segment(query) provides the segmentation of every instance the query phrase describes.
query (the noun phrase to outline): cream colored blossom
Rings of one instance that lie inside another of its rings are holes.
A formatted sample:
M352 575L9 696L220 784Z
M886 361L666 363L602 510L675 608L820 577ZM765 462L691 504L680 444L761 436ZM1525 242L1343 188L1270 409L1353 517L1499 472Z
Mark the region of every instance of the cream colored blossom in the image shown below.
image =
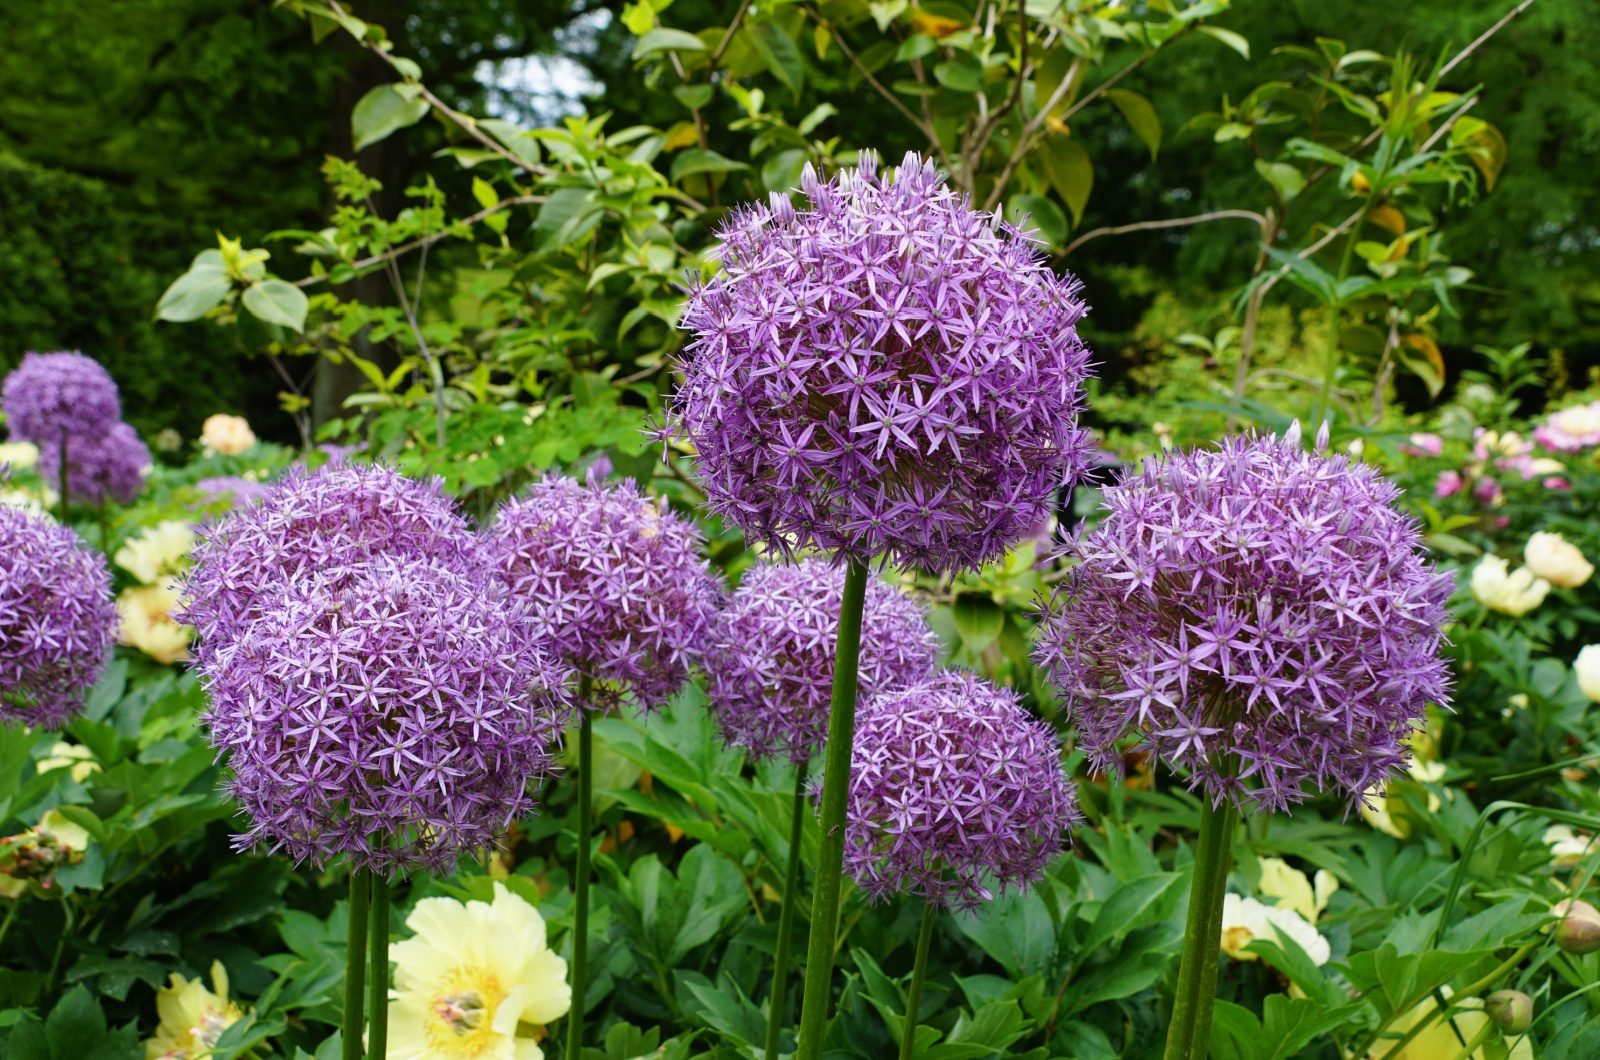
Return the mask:
M1243 961L1256 960L1258 956L1244 949L1255 939L1275 941L1290 937L1319 966L1327 963L1331 956L1330 944L1306 919L1291 909L1268 906L1255 899L1228 893L1224 898L1221 941L1221 948L1232 958Z
M0 465L8 465L14 470L22 470L32 468L37 464L40 454L38 447L31 442L12 442L0 444Z
M169 664L187 659L193 629L174 620L170 613L180 604L181 594L177 579L168 577L159 584L127 588L121 593L116 602L119 620L117 634L119 642L134 647L160 662Z
M1313 925L1326 908L1332 895L1339 888L1338 879L1326 870L1317 870L1314 882L1305 873L1291 867L1283 859L1265 858L1260 861L1261 875L1259 889L1263 895L1278 899L1276 908L1292 910Z
M1398 1052L1391 1053L1399 1039L1433 1014L1438 1006L1430 995L1413 1008L1398 1016L1384 1037L1375 1042L1368 1053L1368 1060L1455 1060L1460 1054L1464 1043L1473 1041L1489 1022L1482 998L1468 997L1459 1003L1463 1010L1449 1017L1436 1019ZM1467 1060L1534 1060L1535 1055L1529 1037L1523 1035L1506 1038L1492 1037L1488 1043L1472 1052ZM1453 989L1447 985L1441 988L1447 1000L1453 996Z
M1600 644L1586 646L1581 649L1573 664L1573 668L1580 690L1591 701L1600 702Z
M204 420L200 441L204 452L226 455L238 455L248 450L256 444L257 439L247 421L241 417L223 414L215 414Z
M1565 540L1561 534L1540 531L1532 534L1525 546L1524 558L1527 568L1536 576L1562 588L1576 588L1588 581L1595 569L1578 548Z
M156 584L163 576L178 573L188 565L189 555L196 543L196 533L191 523L177 520L169 520L143 529L138 535L128 540L114 555L115 562L135 576L143 584Z
M52 746L49 756L38 761L36 769L40 775L55 769L70 768L71 780L81 783L94 773L101 770L101 766L95 759L92 751L87 747L59 741Z
M1379 831L1399 839L1409 838L1412 824L1407 818L1394 816L1389 807L1389 798L1385 789L1374 786L1365 792L1365 801L1357 808L1369 825ZM1426 791L1429 812L1436 813L1443 807L1440 795L1427 786L1441 784L1449 769L1445 763L1426 760L1413 756L1407 763L1407 775Z
M406 922L415 936L392 947L396 981L390 1005L388 1060L543 1060L538 1042L544 1026L567 1013L572 1002L565 960L547 948L544 920L533 906L496 882L493 903L436 898L421 899Z
M154 1036L145 1042L146 1060L195 1060L213 1055L213 1050L221 1034L245 1015L239 1005L228 1000L228 976L221 963L214 960L210 970L212 988L208 990L200 978L190 980L181 975L171 974L168 986L157 991L157 1007L160 1023Z
M1500 556L1486 555L1473 569L1471 576L1471 588L1475 598L1486 608L1514 616L1520 616L1538 607L1543 601L1551 586L1549 582L1536 576L1525 566L1508 573L1508 562Z
M1542 840L1550 849L1552 865L1563 868L1576 866L1594 852L1600 843L1600 837L1577 832L1569 826L1560 824L1549 827L1543 834Z
M57 809L51 809L43 814L33 831L52 840L56 847L69 854L80 854L88 848L91 837L85 829L69 820Z

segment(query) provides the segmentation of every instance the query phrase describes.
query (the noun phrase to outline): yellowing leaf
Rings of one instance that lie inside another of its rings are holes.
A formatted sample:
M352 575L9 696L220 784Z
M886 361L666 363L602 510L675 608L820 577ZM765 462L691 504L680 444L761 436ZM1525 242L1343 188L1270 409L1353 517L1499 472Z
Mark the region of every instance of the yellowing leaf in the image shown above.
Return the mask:
M911 21L915 33L935 38L942 38L969 27L958 20L928 13L921 10L914 10L911 15Z
M699 144L696 126L690 121L681 121L668 128L662 150L672 151Z
M1404 345L1421 353L1436 371L1442 380L1446 373L1445 364L1442 352L1435 341L1427 335L1419 333L1411 333L1402 337L1401 341Z
M1367 221L1385 230L1398 237L1404 235L1406 231L1406 222L1403 214L1393 206L1383 204L1375 207L1367 213Z
M1453 146L1465 151L1483 175L1488 189L1492 191L1507 158L1507 145L1503 135L1494 125L1479 119L1464 116L1452 127L1450 139Z

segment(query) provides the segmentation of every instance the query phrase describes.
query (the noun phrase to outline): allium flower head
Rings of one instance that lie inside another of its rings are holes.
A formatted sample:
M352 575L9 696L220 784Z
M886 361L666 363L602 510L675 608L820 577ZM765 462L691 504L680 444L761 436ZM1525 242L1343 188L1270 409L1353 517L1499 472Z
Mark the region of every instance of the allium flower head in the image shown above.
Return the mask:
M1023 887L1038 879L1065 841L1080 813L1052 731L1022 708L1015 693L969 674L950 671L912 688L879 696L863 704L857 717L845 836L845 868L871 900L908 890L944 908L970 908L991 897L990 885Z
M722 272L707 283L692 282L682 325L693 334L667 431L692 443L712 510L780 553L811 546L865 561L881 555L898 565L967 569L995 557L1047 511L1053 492L1076 478L1088 441L1077 424L1090 357L1075 328L1086 311L1075 279L1056 277L1023 231L973 207L914 153L890 176L879 176L873 158L825 183L807 166L800 185L810 204L797 211L785 194L737 214L722 232Z
M70 442L67 451L67 486L70 499L83 504L98 504L111 501L121 504L131 504L143 491L146 477L153 465L150 451L133 427L119 421L95 437L81 437ZM60 482L61 454L59 445L46 445L41 450L38 472L45 483L55 484Z
M500 587L484 572L461 570L427 558L381 555L311 568L252 600L249 625L198 641L193 652L212 704L206 716L212 742L226 756L233 776L228 786L253 825L236 846L265 846L322 867L344 854L353 865L381 871L450 870L459 854L485 848L506 824L531 808L526 786L550 769L550 749L567 711L564 672L533 645Z
M1306 785L1340 790L1353 802L1403 767L1406 739L1428 702L1446 703L1449 683L1439 651L1453 579L1425 562L1415 521L1392 507L1399 491L1369 467L1340 455L1324 456L1326 427L1313 453L1302 450L1297 424L1284 439L1269 435L1230 438L1213 450L1167 454L1106 491L1104 521L1066 546L1077 562L1048 605L1036 654L1076 717L1081 744L1098 768L1111 772L1120 766L1119 740L1132 735L1175 767L1189 768L1191 788L1202 788L1214 799L1278 810L1307 798Z
M98 679L110 650L115 624L115 611L110 592L110 575L103 555L86 547L72 530L20 509L0 506L0 720L53 728L61 725L82 709L87 689Z
M628 694L645 711L662 706L688 679L690 667L699 661L708 628L720 604L721 589L701 553L701 537L696 527L667 508L664 500L646 498L631 480L607 487L592 475L586 484L561 476L547 476L520 497L502 504L485 537L489 557L514 599L526 608L539 641L594 684L584 709L610 709Z
M39 353L26 353L19 367L7 376L0 394L11 439L36 443L44 452L58 450L64 437L71 448L83 440L95 439L105 434L108 425L121 420L119 390L107 371L96 361L78 352Z
M729 741L761 759L783 752L796 762L804 761L826 740L838 623L845 581L845 571L821 559L807 558L792 566L762 565L748 570L708 636L705 665L709 703ZM927 624L925 608L891 585L874 578L868 582L862 625L858 693L863 700L931 678L938 656L938 640Z
M188 602L180 619L206 638L216 632L237 638L253 618L259 597L285 582L298 580L333 562L347 562L384 555L425 558L457 570L477 563L478 541L438 482L413 479L382 465L346 464L312 473L293 467L256 502L241 506L214 525L200 528L193 569L186 579Z

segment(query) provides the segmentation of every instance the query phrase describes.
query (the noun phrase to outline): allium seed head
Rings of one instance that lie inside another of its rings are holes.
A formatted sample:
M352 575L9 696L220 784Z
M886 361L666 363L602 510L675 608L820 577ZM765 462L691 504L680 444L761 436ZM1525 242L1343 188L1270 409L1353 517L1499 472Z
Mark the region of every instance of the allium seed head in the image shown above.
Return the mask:
M143 492L146 476L153 464L149 449L132 426L118 421L107 429L101 424L102 433L96 436L79 436L69 441L67 448L67 484L70 500L84 504L98 504L109 501L129 505ZM45 482L54 485L60 481L61 449L58 444L42 446L38 466L39 474Z
M845 832L845 868L872 901L908 891L944 908L969 909L992 896L991 885L1024 887L1037 880L1068 838L1070 828L1079 818L1072 784L1064 769L1053 732L1023 709L1015 693L967 673L949 671L913 688L881 695L863 704L857 717Z
M792 566L762 565L748 570L708 636L705 665L710 706L729 742L762 759L784 752L795 762L803 762L826 740L838 623L844 591L845 571L819 558L807 558ZM938 640L926 622L926 609L906 594L879 579L868 582L862 624L858 694L863 700L931 678L938 658Z
M0 506L0 720L49 728L59 727L82 709L86 693L101 674L111 648L116 614L110 591L110 576L104 555L85 546L72 530L18 508Z
M122 417L118 390L108 372L98 362L78 352L36 353L26 353L19 367L6 377L1 398L11 439L33 442L45 453L58 449L64 436L72 448L81 441L97 439Z
M437 480L416 480L385 466L348 463L328 466L314 473L293 466L254 503L242 504L219 522L201 529L194 567L186 579L186 607L179 617L202 637L239 638L254 620L259 597L284 583L298 580L333 562L350 562L385 555L427 559L456 570L478 564L478 541Z
M352 865L385 873L451 870L458 856L487 847L502 828L532 806L526 790L551 769L550 749L568 712L566 672L530 642L518 612L486 571L455 567L424 556L379 553L309 566L252 599L248 624L199 641L194 656L212 702L206 717L213 744L229 759L231 792L253 823L236 847L266 847L320 867L346 856Z
M1428 702L1447 703L1449 680L1439 652L1453 580L1426 561L1415 520L1393 508L1399 490L1367 465L1324 454L1325 433L1311 453L1301 449L1298 424L1284 438L1262 435L1227 439L1214 450L1169 453L1107 490L1101 524L1067 544L1066 555L1078 561L1047 605L1036 654L1078 722L1079 741L1097 767L1111 772L1121 764L1119 741L1134 735L1217 801L1281 811L1309 796L1308 788L1338 790L1353 802L1403 768L1406 739Z
M1057 277L1023 231L977 209L947 186L932 164L911 154L891 176L880 176L870 154L860 168L823 183L807 166L801 184L809 205L797 211L784 194L738 213L722 231L722 273L690 288L682 325L693 334L665 433L692 442L712 510L779 553L815 547L865 562L881 556L900 566L967 569L995 557L1047 512L1054 491L1074 480L1084 462L1088 438L1077 426L1090 357L1075 328L1086 311L1074 279Z
M503 503L484 537L489 559L516 601L527 610L538 641L593 683L585 708L605 712L629 695L644 711L658 708L683 686L702 652L705 634L720 604L721 588L700 551L702 540L696 526L672 512L662 499L646 498L631 480L607 487L592 475L586 484L561 476L547 476L520 497Z

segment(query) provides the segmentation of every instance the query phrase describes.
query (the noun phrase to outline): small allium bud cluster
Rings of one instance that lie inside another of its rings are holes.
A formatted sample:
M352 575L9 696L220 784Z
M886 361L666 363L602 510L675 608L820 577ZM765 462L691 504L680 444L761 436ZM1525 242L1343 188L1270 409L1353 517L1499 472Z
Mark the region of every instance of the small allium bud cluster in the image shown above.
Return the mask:
M38 472L47 483L60 482L63 446L67 455L67 493L72 500L92 504L112 500L126 505L140 494L151 459L150 452L131 425L120 422L120 397L114 381L99 363L75 351L46 354L27 353L21 365L7 377L3 390L3 404L11 439L31 442L40 448Z
M817 558L807 558L792 566L762 565L748 570L708 636L705 665L710 706L729 742L762 759L784 752L795 762L804 762L826 740L838 626L846 577L843 569ZM931 677L938 658L938 640L927 624L925 608L904 593L876 578L868 582L863 614L857 691L862 700L918 683Z
M540 642L592 683L584 710L609 711L627 695L644 711L658 708L683 686L702 653L704 637L721 603L721 588L702 555L699 529L667 508L664 500L647 499L632 481L606 487L593 475L587 483L548 475L519 498L503 503L484 537L489 560L515 600L525 607Z
M1259 436L1227 439L1214 450L1168 454L1106 491L1104 521L1066 546L1076 563L1048 605L1035 657L1064 695L1079 725L1080 744L1102 771L1120 767L1122 740L1135 736L1215 799L1279 810L1303 800L1309 787L1340 790L1353 801L1404 768L1406 739L1427 703L1446 703L1449 681L1439 650L1453 581L1425 561L1416 522L1392 507L1399 491L1368 466L1302 450L1297 425L1288 437Z
M1088 437L1077 426L1090 357L1075 328L1086 312L1075 279L1057 277L1024 232L976 209L948 186L932 164L911 153L891 176L879 176L873 158L825 183L807 166L800 185L809 205L797 211L785 193L737 213L722 232L722 273L691 287L682 325L693 334L667 432L692 442L711 510L779 553L812 547L865 562L881 555L898 565L966 569L996 557L1047 512L1054 490L1074 480L1084 461Z
M103 554L86 547L72 530L17 508L0 506L0 720L55 729L83 709L87 689L99 678L111 648L116 616L110 592L110 575Z
M967 909L992 896L991 887L1025 886L1038 879L1067 838L1070 827L1079 819L1074 793L1052 731L1022 708L1015 693L967 673L946 672L919 686L879 696L863 705L857 717L845 836L845 868L871 900L909 891L940 907Z

